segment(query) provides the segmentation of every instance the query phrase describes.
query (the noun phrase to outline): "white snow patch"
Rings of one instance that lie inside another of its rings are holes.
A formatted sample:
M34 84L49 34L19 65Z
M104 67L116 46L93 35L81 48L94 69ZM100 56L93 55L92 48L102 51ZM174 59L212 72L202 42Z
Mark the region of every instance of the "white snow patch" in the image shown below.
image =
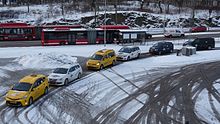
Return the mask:
M46 53L37 53L39 54L35 54L25 55L20 57L14 60L16 62L17 62L23 66L27 68L33 68L37 69L48 68L55 68L63 65L76 63L77 62L77 58L69 55L64 54L50 53L44 54Z

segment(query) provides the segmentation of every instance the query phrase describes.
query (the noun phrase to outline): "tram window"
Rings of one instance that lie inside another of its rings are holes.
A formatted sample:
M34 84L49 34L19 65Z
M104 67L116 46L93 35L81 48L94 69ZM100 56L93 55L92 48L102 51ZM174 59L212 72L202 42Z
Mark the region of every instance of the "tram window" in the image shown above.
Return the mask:
M97 32L97 38L104 38L104 32Z
M3 34L4 32L4 30L2 29L0 29L0 34Z
M66 40L68 35L66 34L68 33L61 32L63 33L59 32L61 33L57 32L52 33L54 32L52 32L48 32L50 33L45 33L45 39L56 40Z
M86 38L86 32L78 32L76 36L77 36L77 40L78 39Z
M24 30L22 29L16 29L18 30L18 34L24 34Z
M31 34L32 33L32 29L23 29L25 35L26 34Z

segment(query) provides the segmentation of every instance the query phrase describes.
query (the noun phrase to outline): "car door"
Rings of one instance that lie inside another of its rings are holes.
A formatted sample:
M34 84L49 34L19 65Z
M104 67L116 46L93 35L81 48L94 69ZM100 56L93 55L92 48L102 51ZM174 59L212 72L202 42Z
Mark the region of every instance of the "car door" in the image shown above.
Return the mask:
M39 97L43 95L45 90L45 84L46 86L45 81L45 79L41 78L37 79L39 80L38 84L39 92Z
M132 59L135 58L135 48L131 48L131 57Z
M70 78L67 78L71 81L73 81L75 78L75 73L74 75L75 69L75 67L73 65L69 70L68 77Z
M39 86L38 88L39 81L37 79L33 85L32 89L31 90L31 95L33 98L34 101L36 99L40 96L39 91Z

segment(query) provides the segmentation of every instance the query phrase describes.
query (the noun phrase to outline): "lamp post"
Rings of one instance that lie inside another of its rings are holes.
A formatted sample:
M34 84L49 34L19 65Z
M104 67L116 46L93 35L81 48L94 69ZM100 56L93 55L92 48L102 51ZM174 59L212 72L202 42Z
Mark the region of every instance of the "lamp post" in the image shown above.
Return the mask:
M104 29L104 47L106 47L106 0L105 1L105 5L104 18L104 26L105 24Z

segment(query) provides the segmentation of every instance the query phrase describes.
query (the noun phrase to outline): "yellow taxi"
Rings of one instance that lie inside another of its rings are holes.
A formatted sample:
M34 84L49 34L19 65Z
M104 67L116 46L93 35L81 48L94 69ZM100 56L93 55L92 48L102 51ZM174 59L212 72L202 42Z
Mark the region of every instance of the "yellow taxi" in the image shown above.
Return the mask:
M5 100L7 105L18 106L25 106L30 105L37 99L41 96L48 93L49 83L48 84L48 79L45 75L39 74L37 75L30 75L26 76L19 81L19 83L17 83L10 89L6 95Z
M96 53L92 55L90 59L87 61L86 65L88 69L96 69L100 70L107 66L111 65L115 65L116 61L116 55L114 50L110 49L102 49L104 50L100 50L96 52Z

